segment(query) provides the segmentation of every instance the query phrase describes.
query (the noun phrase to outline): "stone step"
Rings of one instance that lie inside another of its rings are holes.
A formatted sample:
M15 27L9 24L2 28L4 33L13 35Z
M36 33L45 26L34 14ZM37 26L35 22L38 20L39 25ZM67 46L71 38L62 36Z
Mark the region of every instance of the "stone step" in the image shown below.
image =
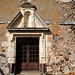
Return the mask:
M19 75L41 75L36 73L30 73L32 74L29 73L25 74L27 73L23 74L16 74Z
M16 75L40 75L42 73L35 71L30 72L26 71L28 72L22 72L19 74Z
M40 75L40 73L26 73L24 74L16 74L19 75Z

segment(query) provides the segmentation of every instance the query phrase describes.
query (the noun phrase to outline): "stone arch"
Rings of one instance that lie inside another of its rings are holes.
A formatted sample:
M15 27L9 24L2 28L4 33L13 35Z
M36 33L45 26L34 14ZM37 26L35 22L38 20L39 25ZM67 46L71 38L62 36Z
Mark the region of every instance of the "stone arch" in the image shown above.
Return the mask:
M29 10L28 12L27 10L24 14L24 28L27 28L28 24L28 21L30 14Z

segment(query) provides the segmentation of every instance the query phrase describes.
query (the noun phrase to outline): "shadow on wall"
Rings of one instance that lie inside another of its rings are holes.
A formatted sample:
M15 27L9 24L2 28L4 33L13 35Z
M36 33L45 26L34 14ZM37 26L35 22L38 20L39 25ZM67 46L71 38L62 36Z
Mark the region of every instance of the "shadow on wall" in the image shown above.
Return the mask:
M0 73L3 75L5 75L2 70L3 69L0 69Z
M1 64L5 66L6 63L8 63L6 62L6 55L5 55L5 50L2 50L2 52L0 54L1 63L0 64ZM7 75L3 72L4 69L2 70L0 65L0 75ZM5 60L5 62L3 60ZM5 59L2 58L5 58ZM4 68L5 68L5 67Z

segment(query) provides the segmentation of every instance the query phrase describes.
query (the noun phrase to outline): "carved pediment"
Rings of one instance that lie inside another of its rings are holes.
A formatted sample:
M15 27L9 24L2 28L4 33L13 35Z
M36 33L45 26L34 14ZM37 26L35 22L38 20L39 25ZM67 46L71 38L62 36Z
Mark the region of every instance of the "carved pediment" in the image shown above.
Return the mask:
M39 15L35 12L33 16L29 14L32 14L28 11L24 13L24 14L23 16L21 12L20 11L10 23L7 27L7 29L17 29L15 28L22 29L20 28L24 29L31 28L29 29L35 28L33 29L40 28L48 28L44 21L41 19Z

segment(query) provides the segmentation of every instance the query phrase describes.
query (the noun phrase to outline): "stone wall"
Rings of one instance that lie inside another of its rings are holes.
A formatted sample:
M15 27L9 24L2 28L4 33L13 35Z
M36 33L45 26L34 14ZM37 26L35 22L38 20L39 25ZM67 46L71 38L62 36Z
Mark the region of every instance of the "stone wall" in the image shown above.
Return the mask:
M8 24L9 23L2 23L4 24L0 24L0 75L7 75L9 72L8 63L6 55L7 51L8 48L5 46L3 46L8 44L4 42L7 41L6 34L7 31L6 28Z
M0 46L3 41L7 41L6 35L7 29L6 28L8 24L9 23L2 23L4 24L0 24Z
M48 49L49 54L47 68L47 73L50 75L60 75L69 74L71 72L75 72L75 33L74 35L75 31L73 30L74 28L74 26L66 25L67 26L63 25L61 26L62 28L61 32L59 36L53 36L53 38L51 40L51 45L50 52Z
M50 36L48 37L48 41L47 41L48 43L49 40L50 44L47 43L48 46L47 51L48 49L48 58L47 56L48 60L47 67L46 66L47 74L51 75L49 74L54 75L60 75L69 74L71 72L75 72L75 26L73 25L61 25L61 31L59 36L55 36L51 34L47 36ZM0 27L0 28L2 27L2 32L1 30L0 35L2 35L3 32L3 36L1 36L0 37L0 38L4 39L0 41L0 75L8 75L9 71L9 65L7 59L8 59L7 54L8 49L7 42L6 33L7 31L5 26L7 25L2 26L2 24ZM3 29L4 27L4 31Z
M5 50L2 50L2 52L0 52L0 75L8 75L9 72L8 63Z

